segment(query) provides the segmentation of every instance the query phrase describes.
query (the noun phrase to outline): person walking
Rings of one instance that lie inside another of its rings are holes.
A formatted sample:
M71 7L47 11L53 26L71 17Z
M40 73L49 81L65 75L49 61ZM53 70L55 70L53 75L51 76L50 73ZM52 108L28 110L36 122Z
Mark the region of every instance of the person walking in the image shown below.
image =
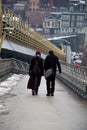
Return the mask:
M31 89L32 91L32 95L38 95L38 92L41 81L41 77L43 76L43 61L41 57L41 52L38 50L37 50L34 57L31 59L31 61L29 69L29 75L30 77L27 85L27 89Z
M49 53L49 55L47 55L44 61L44 70L46 71L51 68L52 70L52 74L48 77L46 77L46 80L47 92L46 96L54 96L55 86L55 81L56 71L57 67L56 69L57 66L60 74L61 72L61 68L60 63L58 58L54 53L54 52L50 50Z

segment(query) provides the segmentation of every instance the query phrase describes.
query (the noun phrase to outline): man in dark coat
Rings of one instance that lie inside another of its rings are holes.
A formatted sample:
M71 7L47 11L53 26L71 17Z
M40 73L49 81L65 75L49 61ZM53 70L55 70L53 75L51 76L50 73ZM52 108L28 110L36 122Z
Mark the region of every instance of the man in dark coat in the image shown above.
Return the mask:
M55 81L56 71L56 67L58 67L59 71L60 74L61 72L61 68L59 60L57 56L55 55L54 55L53 51L49 51L49 55L45 58L44 65L44 69L45 71L51 68L52 68L53 73L52 74L52 75L46 78L47 92L46 96L54 96L55 86Z
M27 85L27 89L32 89L32 95L37 95L38 94L38 90L40 85L41 80L41 76L43 76L43 61L41 57L41 52L38 50L37 50L35 55L31 60L30 66L29 69L29 73L30 77Z

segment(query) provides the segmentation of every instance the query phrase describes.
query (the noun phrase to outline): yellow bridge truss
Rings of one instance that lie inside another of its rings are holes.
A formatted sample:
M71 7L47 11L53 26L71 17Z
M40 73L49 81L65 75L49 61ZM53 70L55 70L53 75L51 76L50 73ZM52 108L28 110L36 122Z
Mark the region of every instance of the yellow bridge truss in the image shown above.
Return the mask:
M62 60L64 60L64 58L65 54L63 48L62 50L57 47L54 45L40 34L37 32L30 26L24 22L21 18L17 17L17 15L11 10L2 5L1 0L0 1L0 51L2 47L2 45L4 40L6 39L15 43L31 49L35 50L39 49L42 53L47 54L49 50L53 50L56 55ZM11 30L11 34L10 32Z

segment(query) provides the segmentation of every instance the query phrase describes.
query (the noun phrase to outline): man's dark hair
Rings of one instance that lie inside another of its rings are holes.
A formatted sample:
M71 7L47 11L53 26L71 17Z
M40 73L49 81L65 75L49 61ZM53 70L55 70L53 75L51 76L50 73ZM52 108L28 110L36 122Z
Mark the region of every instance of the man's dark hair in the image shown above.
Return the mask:
M53 51L51 50L50 49L49 54L53 54Z

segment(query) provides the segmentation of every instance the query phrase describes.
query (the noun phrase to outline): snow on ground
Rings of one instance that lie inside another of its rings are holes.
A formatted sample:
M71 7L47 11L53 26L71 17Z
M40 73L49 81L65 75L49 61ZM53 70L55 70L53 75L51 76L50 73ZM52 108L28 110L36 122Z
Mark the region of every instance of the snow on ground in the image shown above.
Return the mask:
M18 81L19 81L22 76L21 74L17 75L19 74L13 74L13 75L6 79L5 81L1 82L0 83L0 97L1 97L6 94L8 94L9 90L10 90L14 87L12 86L16 86ZM3 110L4 112L5 107L0 103L0 114Z
M22 75L18 74L20 75L14 74L10 77L6 79L8 80L6 80L0 83L0 96L5 94L9 92L8 91L12 89L13 86L17 85L17 81L20 80L20 79Z

